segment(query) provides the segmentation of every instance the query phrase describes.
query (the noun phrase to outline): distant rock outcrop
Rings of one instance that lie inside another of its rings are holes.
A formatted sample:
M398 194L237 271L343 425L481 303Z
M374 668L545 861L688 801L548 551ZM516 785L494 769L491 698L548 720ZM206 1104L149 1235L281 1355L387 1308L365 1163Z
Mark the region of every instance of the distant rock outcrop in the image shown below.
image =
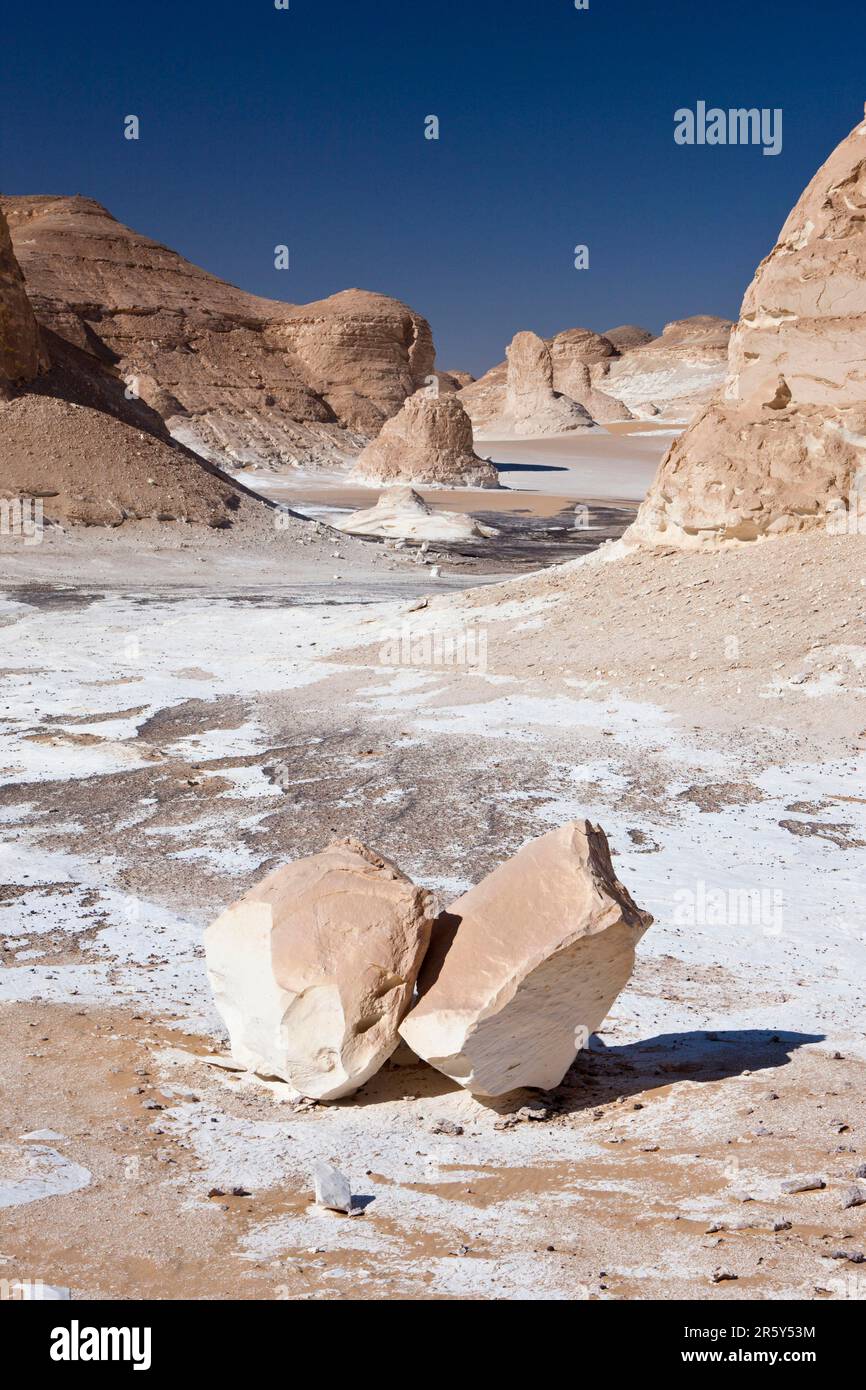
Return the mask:
M594 376L595 384L624 402L634 414L640 417L652 416L678 423L688 423L721 389L726 374L728 344L733 325L729 320L703 315L668 323L661 336L647 342L619 347L618 355L601 364Z
M248 294L193 265L175 252L117 222L101 205L87 198L36 196L1 199L27 282L29 295L39 322L102 362L111 362L184 444L220 464L276 466L342 460L352 456L434 372L434 351L429 324L405 305L381 295L352 289L313 304L297 306Z
M439 383L439 388L443 393L452 394L475 382L475 377L470 373L463 371L444 371L436 370L435 375Z
M620 326L604 331L603 337L607 339L614 347L617 353L622 353L632 348L642 346L651 341L655 335L648 330L638 325L629 324Z
M732 327L730 321L700 316L668 324L661 338L655 339L644 329L629 325L603 335L581 328L566 330L545 342L552 362L552 389L583 408L595 422L603 424L651 417L685 424L716 394L724 379L728 338ZM502 362L460 393L478 437L494 438L515 431L509 428L506 398L508 365ZM525 419L521 426L529 437L549 430L535 428L532 421Z
M544 340L529 331L516 334L508 348L505 401L503 417L514 434L521 436L525 433L538 434L563 432L593 425L588 412L569 397L555 390L553 364L550 350Z
M587 408L554 386L554 366L549 345L533 332L519 332L513 339L507 350L507 362L460 392L460 398L471 418L474 432L480 438L536 437L592 427L594 422Z
M423 390L409 397L400 412L387 422L376 439L365 448L358 458L352 477L359 481L388 484L412 482L446 486L498 487L498 475L492 464L478 457L474 452L472 424L457 395L435 395Z
M828 524L847 509L866 455L866 126L862 123L841 143L811 181L785 223L775 247L759 267L744 299L740 319L730 341L728 378L723 397L713 403L667 453L628 538L667 544L693 545L754 538Z
M161 418L141 400L129 399L123 381L112 367L45 328L38 329L7 246L0 278L0 331L5 369L0 385L0 496L30 510L38 505L40 518L49 523L117 527L120 523L140 520L197 524L223 529L251 523L259 536L271 528L273 507L171 439Z
M37 324L25 288L24 276L14 254L6 220L0 208L0 399L12 393L16 387L33 379L44 364Z

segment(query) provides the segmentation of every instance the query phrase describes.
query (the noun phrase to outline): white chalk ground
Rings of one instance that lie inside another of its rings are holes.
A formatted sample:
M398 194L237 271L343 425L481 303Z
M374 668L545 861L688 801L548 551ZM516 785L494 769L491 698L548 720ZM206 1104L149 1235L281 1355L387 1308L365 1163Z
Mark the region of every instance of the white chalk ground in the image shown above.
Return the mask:
M790 803L845 798L851 837L866 843L865 757L824 764L811 757L763 770L755 778L764 799L708 812L677 796L699 773L736 782L750 761L748 728L735 755L651 703L626 697L611 683L551 697L535 675L519 680L473 672L460 700L454 672L347 664L342 650L386 640L405 620L405 605L241 609L216 594L168 603L115 593L71 614L3 601L0 634L0 770L6 783L30 795L49 783L64 789L146 768L153 752L136 739L144 721L187 700L239 698L251 702L245 721L168 739L161 751L194 765L218 758L227 783L210 804L252 830L281 794L249 757L267 757L270 741L264 702L270 694L322 706L325 721L358 720L385 741L399 727L407 747L456 764L470 748L480 775L511 754L537 752L534 781L512 787L507 798L527 837L584 815L603 824L617 851L616 869L635 897L657 920L639 948L664 981L671 960L687 974L719 968L744 987L713 994L632 987L621 996L603 1033L608 1045L711 1030L770 1030L800 1036L807 1050L865 1058L866 921L862 910L864 856L818 838L795 838L778 825ZM387 1267L400 1290L406 1239L418 1241L432 1296L574 1298L573 1279L560 1261L537 1258L539 1202L549 1217L559 1203L570 1221L595 1194L579 1173L611 1141L610 1134L526 1125L502 1134L492 1129L496 1115L458 1091L376 1103L375 1082L368 1101L264 1119L189 1100L170 1105L157 1123L196 1156L197 1176L173 1179L184 1203L201 1208L208 1185L303 1189L318 1157L338 1163L360 1195L370 1192L367 1169L381 1176L372 1215L350 1221L311 1208L253 1222L241 1242L244 1261L313 1266L322 1287L339 1297ZM122 831L148 815L147 799L125 805L112 851L73 852L57 847L87 819L77 798L76 821L32 811L26 798L1 807L0 880L24 890L3 905L0 929L9 962L0 975L0 999L6 1005L36 1001L147 1010L175 1027L219 1036L199 949L204 915L171 893L171 865L205 858L229 902L257 870L257 854L226 835L223 815L147 832L165 846L166 885L155 899L122 887L131 867ZM51 1147L21 1141L0 1151L0 1206L70 1193L89 1183L89 1172ZM716 1091L712 1110L699 1103L698 1088L686 1079L654 1107L631 1118L630 1137L652 1141L667 1127L694 1142L742 1122ZM691 1271L673 1252L669 1262L608 1264L608 1274L660 1296ZM638 818L653 852L629 840L636 810L622 806L625 784L641 764L665 781L664 794ZM469 1208L448 1189L490 1172L514 1174L514 1188L488 1209ZM443 853L437 885L454 895L470 884L465 843ZM726 1179L720 1174L716 1193L682 1198L681 1210L711 1220L730 1212ZM543 1173L546 1165L570 1166L544 1195L520 1185L520 1172ZM84 958L57 962L41 953L46 939L82 940ZM460 1141L428 1137L429 1124L443 1114L465 1125ZM652 1179L610 1178L606 1195L648 1193ZM165 1076L191 1065L188 1050L167 1048L159 1055ZM216 1076L227 1093L261 1095L261 1082ZM536 625L545 605L514 602L514 622ZM568 759L571 738L591 739L594 756ZM400 867L426 880L410 853ZM410 790L397 783L388 794L395 803ZM784 1170L765 1184L775 1199ZM368 765L357 760L359 787ZM479 1244L471 1260L460 1248Z
M55 1149L46 1144L36 1142L23 1135L23 1145L0 1144L0 1208L18 1207L48 1197L63 1196L80 1190L88 1186L92 1175L84 1168L68 1160Z

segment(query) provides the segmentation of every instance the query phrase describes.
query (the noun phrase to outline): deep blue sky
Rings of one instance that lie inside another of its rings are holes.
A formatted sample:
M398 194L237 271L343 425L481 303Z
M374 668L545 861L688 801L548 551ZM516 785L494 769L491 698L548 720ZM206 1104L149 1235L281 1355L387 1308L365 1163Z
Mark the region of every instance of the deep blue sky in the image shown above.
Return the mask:
M441 366L481 371L499 359L513 332L639 322L658 332L665 321L704 311L735 317L746 285L803 186L840 138L862 117L866 88L866 5L860 0L731 0L592 0L584 13L569 0L296 0L285 13L268 0L152 0L138 4L46 0L8 7L4 22L0 116L0 188L7 193L76 193L94 196L122 220L245 289L298 303L356 285L398 296L431 319ZM754 148L682 148L673 143L673 111L702 99L712 105L784 108L784 149L775 159ZM131 112L142 119L139 143L122 139L122 119ZM574 244L590 245L591 270L573 270ZM424 117L435 112L442 122L439 142L424 140ZM273 269L273 246L291 246L291 270Z

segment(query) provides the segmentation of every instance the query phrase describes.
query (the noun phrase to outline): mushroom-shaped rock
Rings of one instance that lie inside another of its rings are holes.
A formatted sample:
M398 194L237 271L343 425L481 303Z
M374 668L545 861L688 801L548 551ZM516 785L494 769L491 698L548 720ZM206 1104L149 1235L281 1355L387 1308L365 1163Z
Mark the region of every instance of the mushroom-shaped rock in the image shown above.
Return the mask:
M568 824L531 842L451 905L440 922L419 981L420 999L401 1024L400 1033L415 1053L477 1095L496 1096L523 1087L551 1088L560 1082L590 1034L599 1027L632 972L636 943L652 922L650 915L640 910L614 874L605 832L586 821Z
M303 1095L328 1101L353 1093L380 1068L399 1042L397 1028L411 1000L417 974L428 945L432 923L430 894L415 885L385 858L353 840L335 841L324 852L294 861L275 870L212 923L204 933L208 975L218 1009L228 1029L234 1058L251 1070L285 1080Z
M492 464L474 453L472 424L460 400L453 394L431 394L424 388L408 398L399 413L386 422L378 436L361 453L351 476L356 480L389 484L412 482L449 486L498 487L498 475Z

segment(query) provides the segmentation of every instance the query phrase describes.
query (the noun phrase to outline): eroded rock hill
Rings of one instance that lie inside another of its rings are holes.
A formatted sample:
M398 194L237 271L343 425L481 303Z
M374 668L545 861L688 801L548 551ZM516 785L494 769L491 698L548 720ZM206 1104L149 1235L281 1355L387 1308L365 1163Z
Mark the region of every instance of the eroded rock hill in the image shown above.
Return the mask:
M24 278L13 251L9 230L4 217L0 211L0 399L12 393L17 386L34 378L44 363L36 321L26 293Z
M38 327L28 299L24 279L13 252L5 217L0 213L0 497L31 509L38 506L41 519L60 524L116 526L126 521L171 521L224 529L251 526L264 534L273 529L272 507L172 439L159 415L140 399L130 399L122 379L113 365L74 345L46 327Z
M730 320L707 315L699 315L668 323L660 336L645 342L629 342L624 334L618 334L618 353L602 364L594 379L605 391L619 399L637 416L687 423L719 392L725 381L728 345L733 325Z
M246 464L279 467L299 463L331 462L355 454L433 373L434 349L428 322L397 300L360 290L348 290L315 303L299 306L250 295L192 264L167 247L121 224L95 201L81 197L26 196L1 199L38 322L102 362L111 363L179 440L221 465Z

